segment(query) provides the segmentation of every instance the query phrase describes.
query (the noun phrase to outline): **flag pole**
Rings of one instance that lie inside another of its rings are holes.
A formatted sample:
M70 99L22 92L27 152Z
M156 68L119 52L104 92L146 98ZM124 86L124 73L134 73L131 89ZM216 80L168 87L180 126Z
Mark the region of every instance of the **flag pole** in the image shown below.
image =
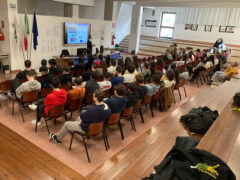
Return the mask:
M20 42L23 55L24 60L25 62L25 57L23 48L21 39L20 38Z
M30 56L29 60L31 60L31 56L32 44L33 32L31 30L31 36L30 49ZM33 19L34 17L35 8L33 11ZM33 27L33 21L32 23L32 27ZM34 28L32 28L32 29L33 29Z

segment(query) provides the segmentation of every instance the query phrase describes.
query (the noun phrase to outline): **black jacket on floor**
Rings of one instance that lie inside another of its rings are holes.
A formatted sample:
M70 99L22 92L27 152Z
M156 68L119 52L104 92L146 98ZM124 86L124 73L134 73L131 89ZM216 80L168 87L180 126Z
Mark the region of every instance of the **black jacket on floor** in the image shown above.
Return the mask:
M160 164L154 167L156 173L152 174L148 177L147 177L142 180L215 180L213 179L222 180L237 180L234 174L227 164L216 156L206 151L197 149L195 148L199 142L198 138L191 137L177 137L175 145ZM213 168L212 171L208 169L206 168ZM202 168L197 169L197 165Z

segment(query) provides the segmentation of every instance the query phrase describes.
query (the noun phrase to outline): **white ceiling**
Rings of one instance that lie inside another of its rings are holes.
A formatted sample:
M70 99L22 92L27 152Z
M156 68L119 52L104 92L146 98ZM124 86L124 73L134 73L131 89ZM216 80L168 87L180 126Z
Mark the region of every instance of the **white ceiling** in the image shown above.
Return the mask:
M161 7L216 7L235 8L239 8L240 6L240 0L116 0L114 1L130 2L134 2L139 5L142 6Z

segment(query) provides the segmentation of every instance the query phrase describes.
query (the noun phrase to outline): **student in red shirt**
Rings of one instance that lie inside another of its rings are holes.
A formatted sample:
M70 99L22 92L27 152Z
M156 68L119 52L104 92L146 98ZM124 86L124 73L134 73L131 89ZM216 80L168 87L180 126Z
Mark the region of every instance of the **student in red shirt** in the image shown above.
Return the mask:
M49 111L53 106L57 106L60 105L65 104L65 103L67 99L67 94L65 90L59 88L60 86L60 80L58 78L54 78L51 83L51 87L53 88L53 92L46 97L44 101L45 102L41 101L37 106L37 111L36 115L37 121L38 124L36 125L41 125L41 121L40 123L41 118L40 114L45 113L45 115L48 115ZM32 123L35 124L36 124L36 120L33 120Z

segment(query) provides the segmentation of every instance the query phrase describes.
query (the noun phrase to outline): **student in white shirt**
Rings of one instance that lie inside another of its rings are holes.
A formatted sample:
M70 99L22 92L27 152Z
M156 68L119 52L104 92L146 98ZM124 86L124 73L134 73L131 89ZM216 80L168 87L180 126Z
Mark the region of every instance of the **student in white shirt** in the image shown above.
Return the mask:
M111 59L110 62L110 67L108 67L107 71L111 74L113 74L116 70L116 63L115 59Z
M163 76L163 80L166 88L168 88L172 87L173 84L175 84L174 76L174 72L171 70L167 70L166 74L167 75Z
M100 82L98 82L98 84L101 90L103 91L107 90L111 88L111 84L110 80L112 75L108 72L104 74L104 81Z
M129 83L134 82L135 78L134 72L135 70L135 66L133 64L129 64L127 68L128 72L128 74L125 73L123 76L124 80L124 83Z

